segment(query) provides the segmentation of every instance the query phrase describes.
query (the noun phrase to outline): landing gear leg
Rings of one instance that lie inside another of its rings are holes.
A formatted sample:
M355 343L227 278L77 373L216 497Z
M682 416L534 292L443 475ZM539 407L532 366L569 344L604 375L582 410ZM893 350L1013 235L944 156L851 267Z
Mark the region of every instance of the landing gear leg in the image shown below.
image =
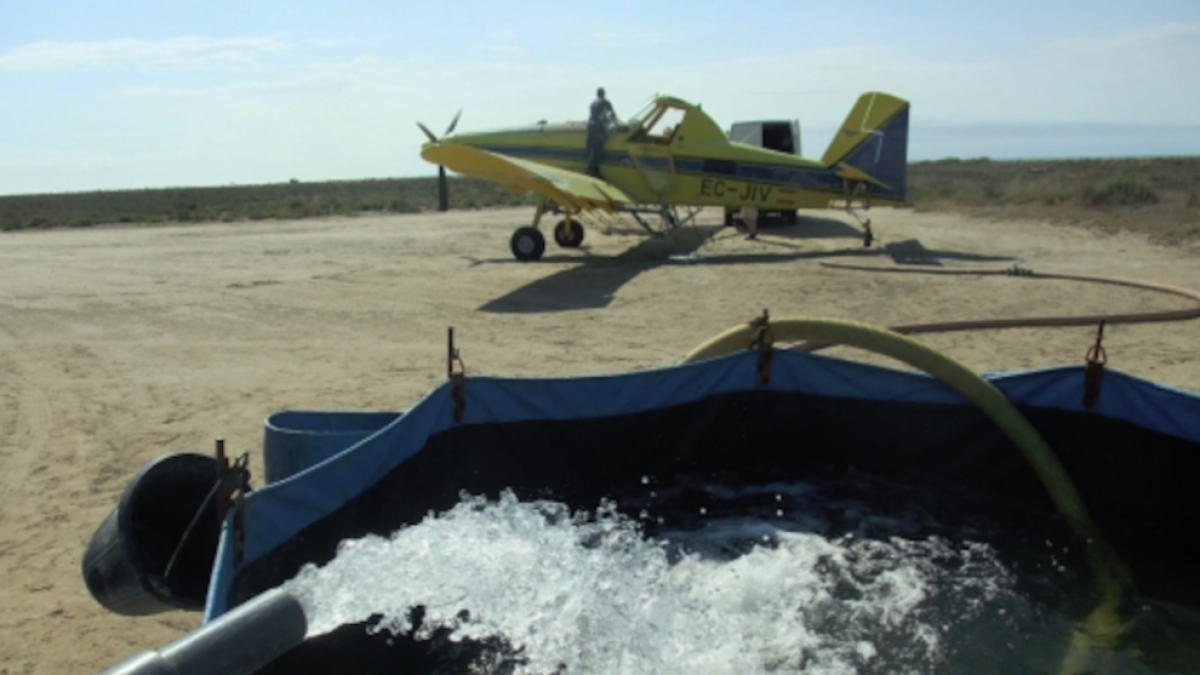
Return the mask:
M852 208L847 208L847 212L855 218L863 229L863 247L869 247L872 245L874 238L873 232L871 228L871 222L870 218L863 218Z
M532 225L535 229L539 227L540 221L547 209L547 202L545 198L540 198L537 203L533 220Z
M844 192L846 200L846 211L855 218L863 229L864 233L863 238L863 247L870 247L874 239L870 218L862 218L854 208L853 202L856 197L861 194L863 203L863 211L869 210L870 206L870 196L864 183L856 183L852 191L850 187L849 181L844 181Z

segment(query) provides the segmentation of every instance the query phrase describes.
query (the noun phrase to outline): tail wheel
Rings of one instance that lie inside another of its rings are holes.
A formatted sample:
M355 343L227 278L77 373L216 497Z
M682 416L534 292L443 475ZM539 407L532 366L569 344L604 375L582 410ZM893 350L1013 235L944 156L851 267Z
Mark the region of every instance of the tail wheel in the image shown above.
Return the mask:
M541 258L545 249L545 239L541 232L533 227L526 226L517 229L512 236L510 244L512 252L517 259L523 261L537 260Z
M556 243L561 247L566 248L574 248L580 246L584 239L584 229L580 223L572 221L568 228L568 221L564 219L556 224L553 231L553 235Z

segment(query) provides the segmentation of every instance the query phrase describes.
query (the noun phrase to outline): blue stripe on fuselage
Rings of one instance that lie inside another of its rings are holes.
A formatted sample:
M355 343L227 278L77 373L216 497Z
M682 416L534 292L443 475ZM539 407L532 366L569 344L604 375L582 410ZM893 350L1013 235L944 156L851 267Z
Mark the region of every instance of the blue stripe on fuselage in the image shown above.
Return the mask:
M820 167L807 168L734 161L722 161L726 168L722 171L706 170L704 159L677 156L673 157L675 172L709 178L769 182L804 189L841 193L843 189L842 179L835 174L836 169ZM586 151L582 149L548 148L544 146L476 146L484 151L532 160L586 163ZM632 168L636 166L630 154L625 152L605 151L600 164ZM670 170L670 161L663 157L638 157L638 163L649 168L665 172ZM900 190L884 190L874 186L872 193L884 197L903 197L903 181ZM875 152L873 143L867 143L851 152L848 159L870 147L871 157ZM880 176L880 180L893 187L897 184Z

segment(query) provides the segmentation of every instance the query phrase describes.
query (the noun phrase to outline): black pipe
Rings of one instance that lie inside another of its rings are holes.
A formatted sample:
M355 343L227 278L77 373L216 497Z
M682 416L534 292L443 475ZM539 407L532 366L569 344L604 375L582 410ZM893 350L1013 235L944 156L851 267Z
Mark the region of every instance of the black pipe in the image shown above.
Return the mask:
M122 615L144 616L175 609L198 611L203 609L220 535L220 524L215 496L219 474L215 457L189 453L179 453L158 458L146 463L128 483L117 506L100 525L87 545L82 560L82 573L89 592L106 609Z
M106 671L100 675L250 675L302 643L307 633L307 620L301 605L293 596L279 589L272 589L243 604L208 624L156 651L142 653Z

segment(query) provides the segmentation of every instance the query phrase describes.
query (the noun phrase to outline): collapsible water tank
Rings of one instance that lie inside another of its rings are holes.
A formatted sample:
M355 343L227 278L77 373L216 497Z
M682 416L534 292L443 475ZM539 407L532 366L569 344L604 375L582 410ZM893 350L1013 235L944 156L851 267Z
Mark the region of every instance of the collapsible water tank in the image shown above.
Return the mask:
M265 483L275 483L327 460L381 430L399 418L404 413L398 412L321 411L283 411L270 416L265 425L263 452Z

